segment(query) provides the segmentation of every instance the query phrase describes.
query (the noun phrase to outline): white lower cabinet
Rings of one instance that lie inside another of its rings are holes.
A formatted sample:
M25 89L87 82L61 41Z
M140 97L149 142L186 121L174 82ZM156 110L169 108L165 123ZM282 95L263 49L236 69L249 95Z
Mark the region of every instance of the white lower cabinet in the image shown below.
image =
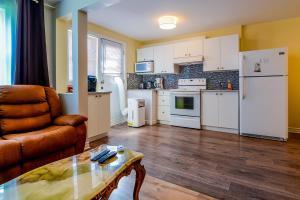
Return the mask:
M202 94L202 125L205 127L210 127L221 128L225 129L238 130L239 124L239 113L238 92L234 91L231 92L229 91L224 92L220 91L203 91Z
M161 124L169 124L170 122L170 103L169 92L164 90L160 91L158 91L157 100L158 104L157 105L157 109L158 113L157 114L157 118Z
M88 97L88 137L90 141L100 138L106 135L110 128L111 121L110 112L110 93L106 93L102 94L94 93L96 94L90 94Z

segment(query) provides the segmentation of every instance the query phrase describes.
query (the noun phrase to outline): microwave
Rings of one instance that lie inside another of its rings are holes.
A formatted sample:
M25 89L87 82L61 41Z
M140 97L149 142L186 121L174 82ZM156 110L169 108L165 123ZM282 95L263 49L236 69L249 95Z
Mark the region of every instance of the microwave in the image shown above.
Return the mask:
M154 61L141 61L143 62L139 62L135 63L135 72L138 73L153 73L154 71Z

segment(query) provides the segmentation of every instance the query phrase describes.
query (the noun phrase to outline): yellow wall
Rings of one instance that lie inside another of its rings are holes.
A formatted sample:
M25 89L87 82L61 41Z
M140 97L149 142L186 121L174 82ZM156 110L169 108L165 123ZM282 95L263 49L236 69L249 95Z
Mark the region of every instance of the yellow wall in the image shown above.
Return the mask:
M67 35L67 31L71 26L71 22L64 19L57 19L56 22L56 90L61 93L66 92L68 83L67 77L68 69L67 70L68 62L68 49L67 42L68 40ZM93 24L88 24L88 29L89 33L93 33L122 43L125 45L125 67L128 73L134 73L134 64L136 61L136 49L140 47L141 43L138 41L124 35L115 32L97 25Z
M133 73L134 71L134 65L136 61L136 49L140 47L141 45L142 44L138 41L126 36L110 30L105 28L98 25L93 24L89 24L88 27L89 32L94 33L100 34L100 35L108 38L113 40L121 42L125 44L125 50L126 56L125 54L126 64L125 66L127 70L127 73Z
M242 50L251 50L271 48L282 47L288 47L289 55L289 118L289 126L293 128L300 128L300 62L300 18L294 18L292 19L282 20L278 21L263 23L249 25L243 26L242 41Z

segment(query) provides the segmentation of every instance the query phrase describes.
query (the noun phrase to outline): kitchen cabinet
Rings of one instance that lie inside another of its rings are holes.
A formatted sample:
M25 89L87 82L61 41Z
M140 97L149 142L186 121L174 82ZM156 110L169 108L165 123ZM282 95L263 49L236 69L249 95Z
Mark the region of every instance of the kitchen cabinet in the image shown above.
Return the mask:
M154 48L152 47L149 47L145 48L137 49L137 62L146 61L153 61L154 59Z
M206 71L230 70L237 70L239 67L239 35L228 35L230 36L225 36L213 38L205 39L204 42L204 66L203 70Z
M99 93L95 93L93 94L89 94L88 99L88 137L90 141L101 138L102 137L109 131L111 123L110 122L111 117L110 116L110 93L105 93L103 94Z
M202 125L210 127L215 127L227 129L231 129L238 130L239 114L238 106L239 108L238 97L238 91L203 91L202 94Z
M173 61L175 64L182 63L186 63L202 61L203 59L203 38L197 38L191 40L179 42L175 43L174 46Z
M178 73L177 67L174 67L173 58L173 45L162 45L158 46L155 46L154 49L154 69L155 73Z
M208 126L218 127L219 125L219 117L218 119L219 111L219 101L218 97L215 92L203 92L202 95L202 102L201 100L202 106L202 114L201 112L202 118L202 124Z
M157 118L161 124L169 124L170 122L170 96L168 91L164 90L160 90L159 92L158 90L157 101Z
M239 113L238 107L239 103L238 94L237 92L223 92L219 93L219 127L229 128L234 129L238 129L238 125L239 117L238 113Z

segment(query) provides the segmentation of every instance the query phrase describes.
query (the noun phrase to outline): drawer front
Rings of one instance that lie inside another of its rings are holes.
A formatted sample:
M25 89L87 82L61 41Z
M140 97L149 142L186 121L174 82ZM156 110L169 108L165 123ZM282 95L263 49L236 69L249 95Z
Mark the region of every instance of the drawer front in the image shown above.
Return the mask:
M170 110L169 106L158 106L158 120L160 120L169 121L170 119Z
M163 90L159 90L158 93L159 96L162 96L169 95L169 91Z
M167 106L171 105L170 104L170 100L169 96L158 96L158 105Z

